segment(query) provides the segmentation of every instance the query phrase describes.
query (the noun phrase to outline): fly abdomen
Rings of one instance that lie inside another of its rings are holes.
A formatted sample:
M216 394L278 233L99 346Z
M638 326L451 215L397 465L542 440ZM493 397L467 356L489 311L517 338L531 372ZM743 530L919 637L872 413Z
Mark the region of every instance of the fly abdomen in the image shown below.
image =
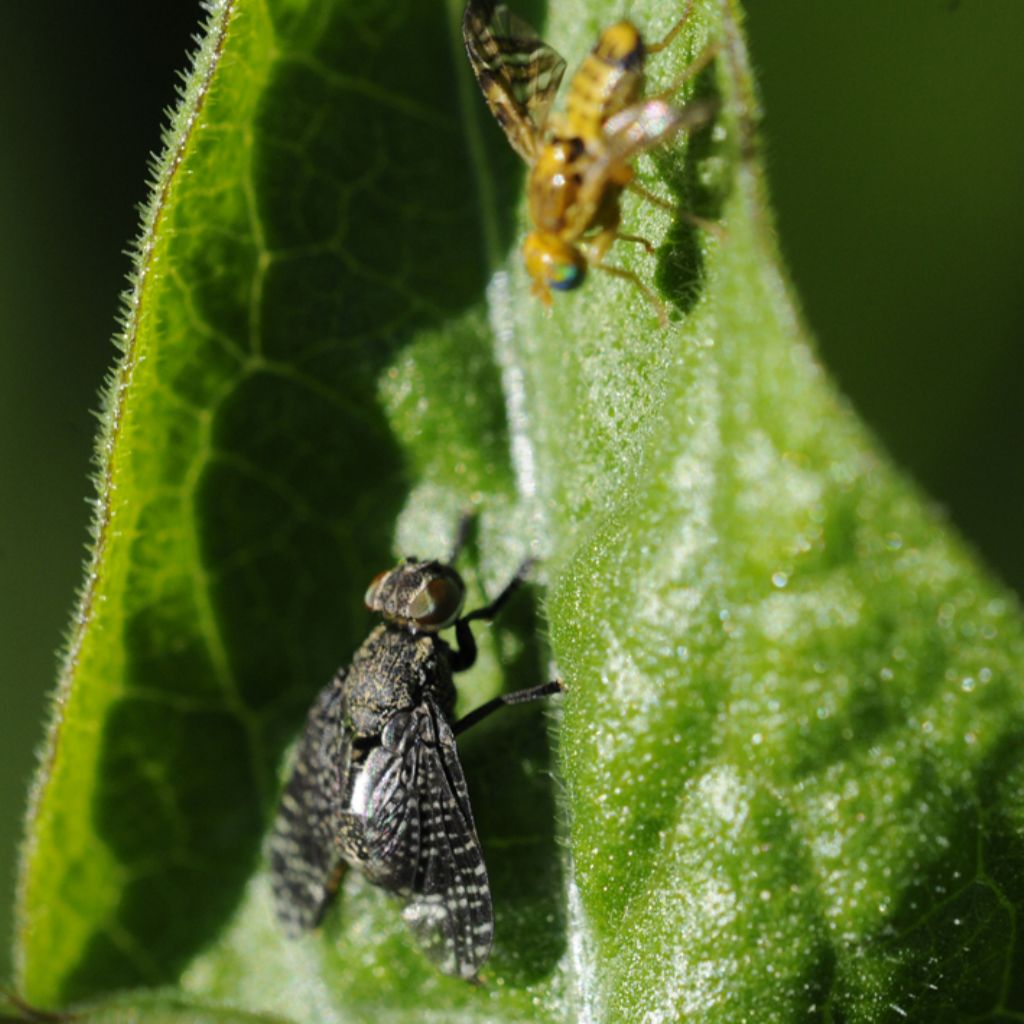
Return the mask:
M630 71L637 72L642 71L645 54L644 44L639 32L633 24L627 21L621 21L604 30L592 52L592 56L609 67L626 72Z
M622 21L611 26L603 32L593 50L585 59L573 78L567 97L566 118L568 129L585 138L599 137L605 120L641 97L643 83L644 45L638 30L630 22Z

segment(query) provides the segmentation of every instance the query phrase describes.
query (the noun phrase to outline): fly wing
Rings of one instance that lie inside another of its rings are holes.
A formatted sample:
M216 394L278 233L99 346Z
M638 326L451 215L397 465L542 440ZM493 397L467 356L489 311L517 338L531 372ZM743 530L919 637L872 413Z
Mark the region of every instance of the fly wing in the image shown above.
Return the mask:
M659 97L641 101L624 108L605 121L602 127L603 145L586 170L580 192L579 205L591 202L596 204L608 183L640 153L664 143L679 131L699 129L713 117L718 107L717 103L711 100L698 100L677 108Z
M364 818L366 842L364 872L373 883L393 893L407 895L413 892L421 848L421 814L418 776L421 750L417 735L414 714L399 711L389 721L381 737L381 745L372 750L353 788L353 811Z
M674 106L660 98L653 98L629 105L607 119L602 126L607 150L607 159L626 163L641 152L664 142L677 132L683 130L692 131L700 128L712 118L718 109L716 100L697 100L680 107Z
M406 899L403 917L429 956L444 973L472 980L490 953L493 935L493 912L487 876L452 730L439 707L428 697L410 713L399 713L389 723L382 736L382 745L371 754L365 770L371 775L366 832L368 877Z
M282 924L293 935L312 928L318 924L340 881L343 862L336 840L340 830L344 795L351 756L351 736L343 725L341 696L345 673L344 669L322 690L309 714L290 777L283 792L268 844L268 851L276 913Z
M505 3L492 0L468 0L463 19L463 37L471 66L488 106L518 154L529 163L534 162L551 107L566 67L565 61L555 50L541 40L533 28L510 11Z

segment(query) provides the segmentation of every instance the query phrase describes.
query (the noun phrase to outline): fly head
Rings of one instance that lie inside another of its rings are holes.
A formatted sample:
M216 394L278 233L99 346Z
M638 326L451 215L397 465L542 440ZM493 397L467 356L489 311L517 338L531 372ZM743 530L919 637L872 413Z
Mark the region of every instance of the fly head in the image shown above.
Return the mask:
M409 559L392 569L381 573L371 582L364 599L368 609L381 613L385 619L414 633L435 633L453 624L461 613L465 597L465 585L460 575L452 566L436 561L424 561Z

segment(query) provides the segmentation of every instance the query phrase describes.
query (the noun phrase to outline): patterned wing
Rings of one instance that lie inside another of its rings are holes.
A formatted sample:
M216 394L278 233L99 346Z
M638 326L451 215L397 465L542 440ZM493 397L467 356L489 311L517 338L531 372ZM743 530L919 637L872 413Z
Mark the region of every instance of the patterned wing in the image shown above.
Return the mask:
M417 709L396 714L382 733L382 745L371 753L365 770L368 784L367 813L367 874L374 882L402 896L406 901L403 917L425 950L443 973L472 980L490 953L493 935L493 912L487 876L452 730L437 705L428 697Z
M294 935L317 926L336 890L344 867L337 840L339 833L351 753L351 738L343 725L341 696L345 673L344 669L322 690L309 714L291 775L283 793L268 844L274 898L277 916L288 932Z
M505 3L492 0L469 0L463 17L463 35L470 63L490 110L506 134L512 147L529 163L534 162L551 107L566 67L565 62L557 52L541 40L534 29L509 11Z

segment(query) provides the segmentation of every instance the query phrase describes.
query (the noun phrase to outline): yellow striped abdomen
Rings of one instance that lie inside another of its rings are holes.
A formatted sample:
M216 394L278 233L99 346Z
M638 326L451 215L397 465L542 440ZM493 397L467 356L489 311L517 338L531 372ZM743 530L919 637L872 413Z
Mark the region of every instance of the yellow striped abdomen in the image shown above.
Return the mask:
M572 79L566 99L565 134L586 140L600 137L603 122L620 110L639 99L643 89L644 44L638 30L627 20L607 27Z

